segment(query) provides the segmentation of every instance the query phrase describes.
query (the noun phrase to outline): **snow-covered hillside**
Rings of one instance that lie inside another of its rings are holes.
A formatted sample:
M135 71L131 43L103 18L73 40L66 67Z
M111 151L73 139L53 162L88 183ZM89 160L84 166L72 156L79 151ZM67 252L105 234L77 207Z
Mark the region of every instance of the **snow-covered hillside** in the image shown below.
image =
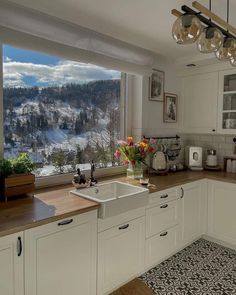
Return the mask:
M24 89L4 89L4 122L5 144L5 158L11 158L24 151L28 152L32 160L36 163L38 175L46 175L71 171L75 169L76 164L82 164L86 165L93 157L99 166L105 166L109 163L115 164L112 154L114 150L114 143L119 135L119 81L115 80L111 81L99 81L88 83L85 87L73 85L68 85L60 87L39 89L32 89L32 96L27 88L27 97L24 93ZM91 89L97 89L97 93L91 93Z

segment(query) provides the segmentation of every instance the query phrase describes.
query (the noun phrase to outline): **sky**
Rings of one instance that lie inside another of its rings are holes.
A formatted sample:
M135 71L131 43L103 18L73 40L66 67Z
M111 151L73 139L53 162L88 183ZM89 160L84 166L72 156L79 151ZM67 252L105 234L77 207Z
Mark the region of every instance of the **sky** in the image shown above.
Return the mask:
M57 57L34 51L17 48L7 45L3 45L3 79L4 87L33 87L31 86L45 87L55 85L59 86L70 83L86 83L92 81L99 80L116 79L120 78L120 72L96 66L91 64L87 64L63 59Z

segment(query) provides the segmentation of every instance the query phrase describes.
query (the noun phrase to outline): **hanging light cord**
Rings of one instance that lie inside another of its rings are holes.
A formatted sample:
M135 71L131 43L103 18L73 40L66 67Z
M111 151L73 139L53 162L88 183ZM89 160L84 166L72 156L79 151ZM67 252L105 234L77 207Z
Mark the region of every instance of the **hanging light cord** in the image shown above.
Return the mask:
M229 23L229 3L230 5L229 1L230 0L227 0L227 23ZM229 31L227 28L227 33Z

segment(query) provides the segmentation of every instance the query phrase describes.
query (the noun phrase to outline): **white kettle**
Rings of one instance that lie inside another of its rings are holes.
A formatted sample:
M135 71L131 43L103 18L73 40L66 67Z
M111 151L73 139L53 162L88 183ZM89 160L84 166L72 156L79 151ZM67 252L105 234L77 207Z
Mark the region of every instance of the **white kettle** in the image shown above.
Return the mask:
M154 154L152 164L152 168L157 171L162 170L166 170L167 168L167 164L166 157L164 153L160 151L159 151Z

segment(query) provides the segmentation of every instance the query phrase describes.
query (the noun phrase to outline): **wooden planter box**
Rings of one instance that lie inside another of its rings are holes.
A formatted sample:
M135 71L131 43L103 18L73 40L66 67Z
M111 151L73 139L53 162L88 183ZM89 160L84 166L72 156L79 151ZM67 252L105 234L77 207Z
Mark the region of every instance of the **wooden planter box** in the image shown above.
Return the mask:
M3 193L5 200L6 203L8 199L10 197L12 197L33 193L35 190L35 175L33 174L20 174L16 175L11 175L4 179L4 193Z

